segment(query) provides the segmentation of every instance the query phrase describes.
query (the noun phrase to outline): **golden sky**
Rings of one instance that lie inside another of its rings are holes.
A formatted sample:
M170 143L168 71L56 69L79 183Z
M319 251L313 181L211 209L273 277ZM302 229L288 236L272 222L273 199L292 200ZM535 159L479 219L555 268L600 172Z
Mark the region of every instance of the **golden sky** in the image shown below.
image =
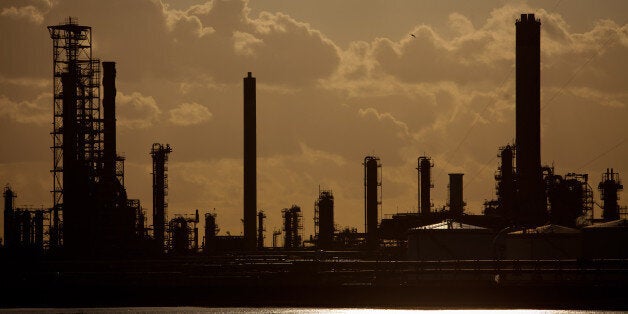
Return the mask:
M432 202L439 208L446 202L448 173L464 172L466 212L481 213L483 201L494 197L494 173L498 165L498 147L514 141L514 94L515 20L521 13L534 13L542 22L542 114L542 163L554 166L557 173L588 173L598 203L597 183L607 166L628 174L628 74L628 1L507 1L261 0L247 1L138 0L0 1L0 143L0 184L10 183L18 195L17 205L51 206L52 114L52 44L45 26L61 23L68 16L78 17L79 23L93 27L95 58L117 62L118 151L126 157L126 186L130 198L139 198L150 214L152 208L150 147L153 142L168 143L173 147L169 167L169 215L216 209L221 233L242 233L242 79L250 70L257 79L258 137L258 207L267 211L267 246L273 229L281 227L281 209L296 203L302 207L306 237L313 232L313 206L319 186L335 192L335 218L337 225L363 227L363 157L375 153L383 163L383 215L417 210L416 159L425 153L434 160Z

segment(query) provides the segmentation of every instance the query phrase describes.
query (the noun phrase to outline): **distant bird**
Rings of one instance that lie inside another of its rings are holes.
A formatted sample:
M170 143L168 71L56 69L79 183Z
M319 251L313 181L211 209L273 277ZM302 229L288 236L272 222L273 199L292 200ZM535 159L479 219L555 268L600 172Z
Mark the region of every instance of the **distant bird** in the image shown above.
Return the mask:
M410 34L411 37L415 38L417 37L413 34Z

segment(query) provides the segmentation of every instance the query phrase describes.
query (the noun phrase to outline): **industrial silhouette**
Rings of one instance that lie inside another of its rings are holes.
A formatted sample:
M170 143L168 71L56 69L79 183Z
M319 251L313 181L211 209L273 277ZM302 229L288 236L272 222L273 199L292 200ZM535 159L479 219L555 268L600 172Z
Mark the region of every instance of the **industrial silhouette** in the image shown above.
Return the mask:
M256 145L256 83L255 79L249 71L247 77L243 79L244 93L244 119L243 123L244 127L244 181L243 185L244 189L244 242L246 250L254 250L256 246L256 224L257 202L257 175L256 160L257 156Z
M221 235L216 212L204 212L202 242L199 247L199 209L188 215L168 215L168 159L173 150L169 144L153 143L149 151L152 158L153 226L146 226L146 214L138 199L128 199L124 182L124 158L116 153L116 64L92 58L92 30L70 17L65 23L48 27L53 45L53 206L49 208L16 207L17 194L8 184L4 189L4 240L0 254L0 273L16 298L0 301L0 305L30 304L23 292L33 286L44 287L33 294L53 296L52 300L68 300L68 290L90 302L96 299L81 289L96 284L104 291L131 292L161 305L170 293L179 297L204 291L203 299L219 304L290 304L285 300L308 300L305 304L348 304L341 295L360 296L358 304L370 304L368 296L380 301L394 293L413 299L419 291L424 302L483 300L487 305L513 301L524 292L542 304L572 297L572 291L584 291L605 300L624 293L628 279L628 226L625 207L619 206L619 193L623 188L617 172L607 168L598 187L603 205L602 220L593 218L595 202L587 174L569 173L563 176L554 173L554 168L541 165L540 90L540 21L532 14L523 14L516 21L516 142L499 148L500 165L496 174L496 199L485 202L482 216L465 213L463 173L449 173L448 203L436 208L431 201L433 159L426 155L417 158L417 211L382 217L382 164L379 156L364 157L364 232L354 227L337 228L334 222L334 195L331 189L320 189L314 204L314 236L304 240L302 216L304 209L297 205L282 209L283 231L273 230L271 248L264 245L267 215L279 215L279 209L260 210L257 206L256 79L249 71L243 81L244 174L243 179L243 236ZM461 294L444 298L435 293L440 288L449 291L473 290L468 299ZM477 296L499 285L502 301L488 294L477 300ZM313 292L306 296L292 288L309 288ZM179 291L159 290L173 285ZM283 233L283 246L277 243ZM557 292L549 298L547 291Z
M540 127L540 21L534 18L534 14L522 14L520 19L516 23L516 162L517 176L516 193L517 200L515 209L517 222L531 226L546 223L546 217L541 168Z

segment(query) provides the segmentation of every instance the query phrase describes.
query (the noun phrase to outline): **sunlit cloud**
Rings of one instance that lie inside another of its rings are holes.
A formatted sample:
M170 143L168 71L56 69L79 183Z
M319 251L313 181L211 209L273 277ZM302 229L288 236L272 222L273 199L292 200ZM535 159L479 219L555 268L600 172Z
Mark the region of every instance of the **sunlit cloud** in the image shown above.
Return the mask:
M30 123L40 125L53 122L50 112L51 110L52 94L48 92L39 95L34 99L21 101L17 101L7 98L6 96L0 95L0 116L5 116L17 122L28 124Z
M193 103L182 103L176 108L169 111L169 121L175 125L186 126L198 124L205 122L212 118L212 113L204 106L197 103L191 102Z
M119 126L131 129L141 129L151 127L159 118L161 114L161 110L157 104L156 100L151 96L145 96L138 92L134 92L128 95L118 91L117 96L117 102L118 124Z

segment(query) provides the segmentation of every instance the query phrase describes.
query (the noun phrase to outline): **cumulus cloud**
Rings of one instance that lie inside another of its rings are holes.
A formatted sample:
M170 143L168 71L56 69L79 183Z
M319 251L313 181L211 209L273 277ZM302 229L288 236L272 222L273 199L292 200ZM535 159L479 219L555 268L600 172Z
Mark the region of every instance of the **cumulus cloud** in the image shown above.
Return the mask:
M360 108L358 111L358 115L362 117L367 119L372 117L381 122L390 123L399 130L396 136L403 137L409 136L409 129L406 123L402 122L395 118L392 114L388 113L379 113L376 109L372 108L368 108L364 109Z
M25 19L29 21L38 25L42 24L44 17L43 12L39 11L39 9L31 5L26 6L18 7L13 6L1 9L0 16L13 17L11 18Z
M628 93L620 93L614 94L601 92L601 91L586 87L575 87L568 90L576 96L583 98L592 103L597 105L604 106L614 107L619 108L625 108L628 101Z
M175 125L186 126L198 124L208 121L212 117L212 113L204 106L197 103L191 102L193 103L182 103L176 108L169 111L169 121Z
M246 55L250 56L254 55L255 46L263 43L263 40L256 38L253 34L237 31L235 31L233 35L234 43L234 50L236 54L242 55Z
M0 95L0 116L5 116L19 123L43 125L52 121L51 113L52 109L52 94L48 92L38 95L35 99L22 101L17 101L10 99L3 95Z
M128 95L118 91L117 96L117 105L118 125L125 128L134 129L141 129L151 127L155 122L159 120L161 114L161 110L152 96L146 96L138 92L134 92Z
M0 75L0 84L4 84L23 87L38 88L47 88L51 86L52 79L29 78L22 77L18 78L7 78Z

